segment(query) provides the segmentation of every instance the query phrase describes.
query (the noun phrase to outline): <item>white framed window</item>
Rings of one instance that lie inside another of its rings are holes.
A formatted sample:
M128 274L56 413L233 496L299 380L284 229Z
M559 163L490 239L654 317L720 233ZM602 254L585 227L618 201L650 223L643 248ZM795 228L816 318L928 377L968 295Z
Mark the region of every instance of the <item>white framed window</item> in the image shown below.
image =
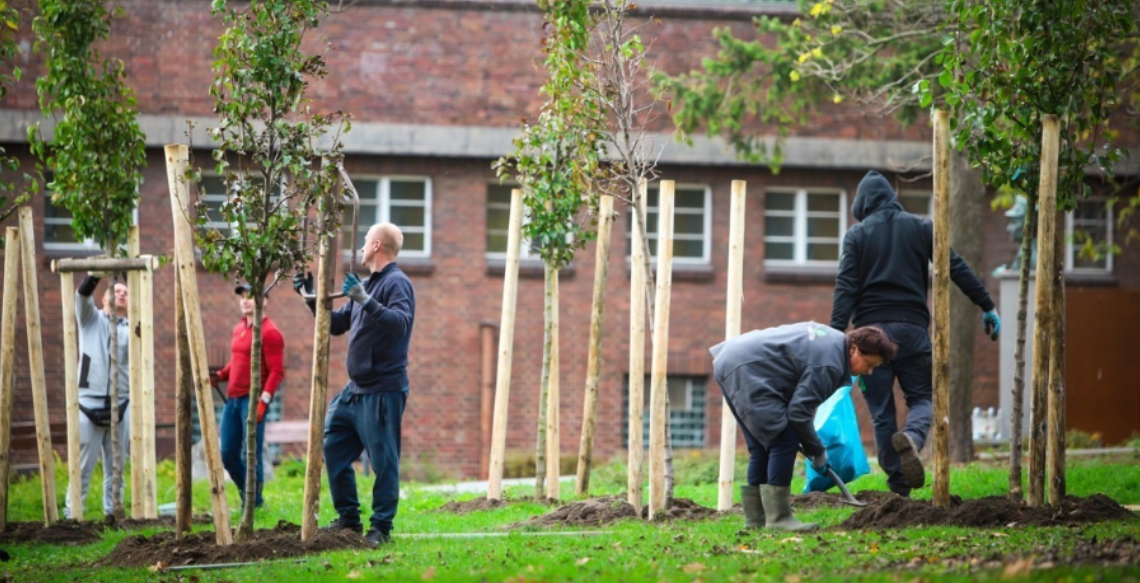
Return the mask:
M224 177L216 174L203 174L198 184L198 191L199 199L205 203L207 216L207 222L204 228L216 230L228 237L236 225L225 221L221 212L221 207L230 197L227 191L227 185ZM264 183L261 175L252 175L251 182L259 187ZM271 197L271 201L275 203L279 201L281 193L279 191L276 196Z
M52 194L49 190L43 194L44 206L43 235L43 245L45 250L54 251L96 251L100 248L95 241L89 238L81 240L77 239L72 223L73 219L70 211L61 205L57 205L52 202ZM133 225L138 225L138 211L137 206L132 212ZM52 179L49 174L44 183L50 183Z
M666 382L669 399L671 445L678 448L704 448L707 442L706 433L707 378L698 376L677 376L669 375ZM643 418L643 445L647 450L649 446L649 434L651 391L651 377L647 375L644 381ZM629 438L629 375L624 375L625 389L623 400L623 446L628 448Z
M399 257L431 257L431 214L432 184L430 178L415 176L397 176L355 175L350 177L360 199L360 214L356 247L362 246L366 235L372 225L382 222L391 222L400 228L405 240ZM351 254L352 205L347 202L343 219L341 245L345 256Z
M489 259L505 260L508 241L511 191L519 187L513 184L502 184L494 183L488 185L487 192L486 221L486 234L485 257ZM541 260L539 253L524 236L520 240L520 260ZM524 207L523 225L529 221Z
M847 228L847 192L840 189L814 188L772 188L765 192L765 264L776 266L798 266L825 267L838 265L842 241Z
M1114 215L1112 206L1105 197L1091 197L1078 202L1076 210L1066 214L1065 270L1069 272L1082 273L1111 273L1113 269L1113 255L1110 251L1114 244ZM1102 251L1099 258L1095 259L1082 254L1081 249L1090 241Z
M711 188L705 185L694 185L680 184L675 186L674 209L673 260L675 264L706 264L710 263L711 247ZM650 185L647 190L646 211L646 227L651 264L656 262L658 234L658 211L659 185ZM626 259L629 261L632 243L633 211L631 207L626 214Z
M900 203L907 212L918 217L929 220L933 220L933 193L929 191L919 190L903 190L898 193L898 199Z

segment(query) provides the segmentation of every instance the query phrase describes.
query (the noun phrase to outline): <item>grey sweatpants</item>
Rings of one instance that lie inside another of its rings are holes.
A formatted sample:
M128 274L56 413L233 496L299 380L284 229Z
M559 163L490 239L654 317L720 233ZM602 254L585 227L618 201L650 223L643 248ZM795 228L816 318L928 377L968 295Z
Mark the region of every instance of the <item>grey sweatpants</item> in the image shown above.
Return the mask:
M112 485L111 456L112 452L110 427L104 427L93 424L83 412L79 412L81 479L81 500L85 503L96 462L101 460L103 464L103 510L105 515L112 514L113 500L111 495ZM120 475L122 474L126 457L129 450L130 421L130 407L129 405L118 428L120 449L119 463ZM65 518L71 518L70 499L65 495L66 504L64 511ZM122 501L126 484L124 480L120 493L120 501Z

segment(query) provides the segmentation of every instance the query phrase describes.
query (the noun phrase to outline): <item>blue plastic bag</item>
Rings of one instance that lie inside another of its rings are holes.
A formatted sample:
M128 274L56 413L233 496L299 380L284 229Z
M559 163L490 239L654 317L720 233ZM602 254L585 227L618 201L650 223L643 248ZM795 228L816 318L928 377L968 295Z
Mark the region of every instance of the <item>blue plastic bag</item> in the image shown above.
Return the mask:
M830 398L821 404L815 415L814 426L821 441L827 450L829 465L846 485L861 476L870 473L869 463L863 447L852 399L850 395L851 386L840 387ZM806 463L806 482L803 492L825 491L837 485L828 475L821 475L813 470L810 463Z

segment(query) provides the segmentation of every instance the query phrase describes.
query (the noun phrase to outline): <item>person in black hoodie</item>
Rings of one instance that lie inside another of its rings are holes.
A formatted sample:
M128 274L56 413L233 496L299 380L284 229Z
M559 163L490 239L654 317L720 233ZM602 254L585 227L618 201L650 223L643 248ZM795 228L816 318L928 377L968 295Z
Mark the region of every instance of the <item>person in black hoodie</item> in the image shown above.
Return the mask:
M830 325L837 330L846 330L850 320L858 327L874 324L884 330L899 347L896 359L863 379L862 388L873 419L879 464L888 475L888 488L903 497L925 484L925 471L918 455L928 436L932 418L932 348L928 328L930 324L927 296L930 265L933 259L933 223L905 212L887 178L876 171L870 171L859 184L852 208L853 215L859 222L846 233L835 287ZM993 302L983 285L964 260L950 250L950 277L963 293L982 310L986 332L996 341L1000 329L1000 321ZM897 377L909 410L903 431L898 431L893 389Z
M371 275L363 282L352 272L346 276L342 290L351 301L331 314L330 333L335 336L350 333L346 363L350 380L347 386L331 400L326 418L323 445L332 501L339 517L325 529L346 529L359 533L363 530L353 464L365 450L376 477L372 493L372 514L366 539L375 545L389 542L399 498L399 471L402 417L409 392L407 369L409 346L415 317L415 298L412 283L394 262L403 244L402 232L392 223L380 223L370 228L364 241L362 265L371 269ZM294 288L299 292L303 287L312 295L312 279L294 276ZM315 302L309 301L309 308L315 311Z

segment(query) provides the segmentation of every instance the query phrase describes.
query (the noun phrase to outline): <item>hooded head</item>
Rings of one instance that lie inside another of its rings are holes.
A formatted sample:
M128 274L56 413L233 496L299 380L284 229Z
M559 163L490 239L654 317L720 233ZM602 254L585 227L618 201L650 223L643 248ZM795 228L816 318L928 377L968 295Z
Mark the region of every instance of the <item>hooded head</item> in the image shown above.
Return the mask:
M905 210L897 199L896 193L887 179L877 171L872 170L868 172L859 184L852 207L853 216L859 221L863 221L869 215L880 210L889 208L900 211Z

